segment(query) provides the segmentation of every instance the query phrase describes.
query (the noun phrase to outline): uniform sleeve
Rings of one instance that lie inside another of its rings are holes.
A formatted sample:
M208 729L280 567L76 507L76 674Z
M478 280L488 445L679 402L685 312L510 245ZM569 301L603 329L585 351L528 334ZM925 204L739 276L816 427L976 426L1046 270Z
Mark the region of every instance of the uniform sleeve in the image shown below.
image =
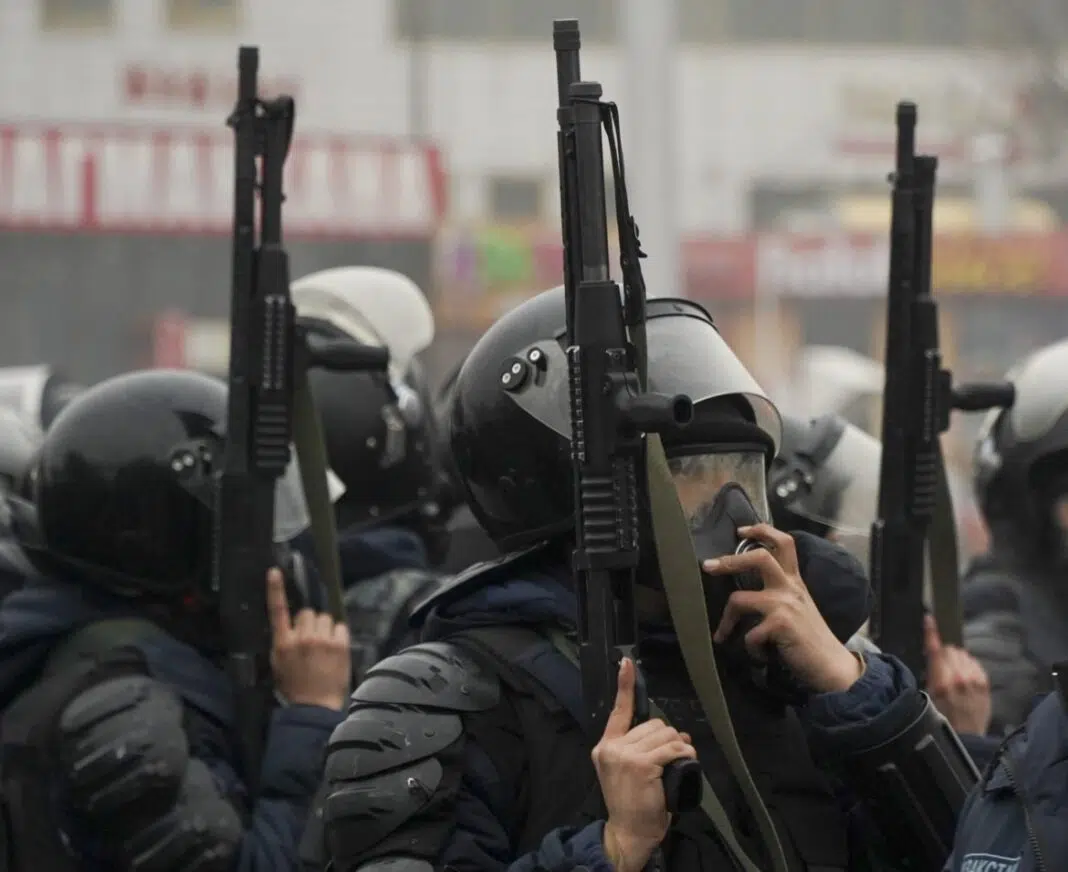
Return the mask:
M849 753L878 745L903 731L915 716L918 692L914 677L902 663L890 655L879 654L866 657L866 670L860 678L848 691L815 695L799 712L809 732L810 740L819 756L831 759L839 753Z
M261 774L260 789L243 837L236 872L291 872L298 867L298 847L320 779L324 750L330 735L344 717L343 713L315 706L294 705L277 709L272 715Z
M536 850L518 857L514 853L507 820L510 816L510 790L499 778L487 755L476 745L469 745L465 755L466 765L455 807L455 827L442 853L439 866L462 872L567 872L583 866L592 872L614 872L602 848L603 822L597 821L583 828L556 829L545 836Z

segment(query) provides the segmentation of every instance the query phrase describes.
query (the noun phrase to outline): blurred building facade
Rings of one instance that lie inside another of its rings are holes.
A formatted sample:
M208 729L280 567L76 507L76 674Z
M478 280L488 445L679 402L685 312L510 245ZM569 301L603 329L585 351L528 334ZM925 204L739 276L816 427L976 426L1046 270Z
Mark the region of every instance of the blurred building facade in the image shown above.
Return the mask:
M70 297L103 298L133 334L166 309L195 319L225 315L229 174L224 118L234 98L235 45L260 44L265 89L295 94L303 142L290 166L289 224L296 272L353 260L396 266L427 285L439 313L445 358L452 358L501 311L560 278L555 155L555 84L549 22L557 16L581 19L585 69L627 113L615 0L0 0L0 228L0 252L8 271L2 291L23 321L63 312L67 327L0 337L0 354L18 358L73 354L69 331L93 329L116 350L128 336L93 325L91 305L71 308ZM941 156L935 275L948 356L968 374L1000 372L1019 354L1062 335L1068 320L1068 267L1061 227L1068 210L1068 160L1061 146L1067 115L1058 51L1068 30L1046 0L678 0L679 187L686 293L707 303L744 357L781 392L795 352L806 345L842 345L872 356L880 353L894 103L906 96L920 104L920 146ZM117 368L131 355L116 351L93 372ZM158 331L174 348L177 313Z

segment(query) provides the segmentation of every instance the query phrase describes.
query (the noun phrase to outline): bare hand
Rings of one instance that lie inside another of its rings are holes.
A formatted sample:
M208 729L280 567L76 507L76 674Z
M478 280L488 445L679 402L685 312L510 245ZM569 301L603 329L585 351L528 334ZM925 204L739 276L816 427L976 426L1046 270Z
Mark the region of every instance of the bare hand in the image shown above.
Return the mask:
M737 590L730 595L714 637L717 644L726 641L742 617L755 613L762 617L761 622L744 636L746 648L754 658L764 659L767 645L775 646L796 677L814 692L847 691L863 673L862 663L834 635L820 613L800 575L794 541L791 536L766 524L738 529L740 536L758 541L766 547L705 562L702 569L710 575L729 575L748 571L759 573L765 588L759 591Z
M927 690L934 704L958 733L984 735L988 730L992 714L992 701L988 676L979 661L961 647L943 644L934 617L927 615L924 624L924 642L928 671Z
M273 635L271 664L277 690L292 704L314 705L339 711L344 710L350 690L351 664L349 632L346 623L336 623L331 616L306 609L300 611L294 621L290 617L283 577L280 569L271 569L267 576L268 611Z
M591 754L608 812L608 820L604 832L605 851L617 872L640 872L665 836L671 821L661 780L665 765L680 758L696 759L696 754L689 737L659 720L650 720L631 729L634 712L635 665L624 658L619 671L615 705L609 717L603 736Z

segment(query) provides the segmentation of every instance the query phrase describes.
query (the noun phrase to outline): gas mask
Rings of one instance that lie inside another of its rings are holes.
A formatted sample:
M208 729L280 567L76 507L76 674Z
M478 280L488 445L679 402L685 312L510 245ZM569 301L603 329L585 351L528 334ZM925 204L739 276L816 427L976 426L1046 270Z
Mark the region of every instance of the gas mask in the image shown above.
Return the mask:
M695 553L700 562L764 547L761 543L739 537L738 528L769 522L770 515L766 495L764 450L758 446L740 448L727 452L676 457L668 462L680 502L688 522ZM774 650L768 651L766 656L755 659L744 646L744 636L759 623L761 617L754 615L742 620L721 648L728 661L747 675L757 689L785 702L798 702L803 695ZM718 623L733 590L762 590L763 582L758 573L748 572L727 577L702 575L704 596L712 630Z

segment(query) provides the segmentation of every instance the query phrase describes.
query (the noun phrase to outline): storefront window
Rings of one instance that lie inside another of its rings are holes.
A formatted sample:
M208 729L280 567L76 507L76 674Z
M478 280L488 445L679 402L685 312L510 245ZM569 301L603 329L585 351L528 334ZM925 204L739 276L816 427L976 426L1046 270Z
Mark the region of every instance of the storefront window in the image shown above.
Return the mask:
M174 30L210 31L215 30L227 31L232 30L238 25L238 0L166 0L166 18L168 27Z
M47 31L91 30L109 29L114 23L114 0L41 0L40 11L41 28Z

